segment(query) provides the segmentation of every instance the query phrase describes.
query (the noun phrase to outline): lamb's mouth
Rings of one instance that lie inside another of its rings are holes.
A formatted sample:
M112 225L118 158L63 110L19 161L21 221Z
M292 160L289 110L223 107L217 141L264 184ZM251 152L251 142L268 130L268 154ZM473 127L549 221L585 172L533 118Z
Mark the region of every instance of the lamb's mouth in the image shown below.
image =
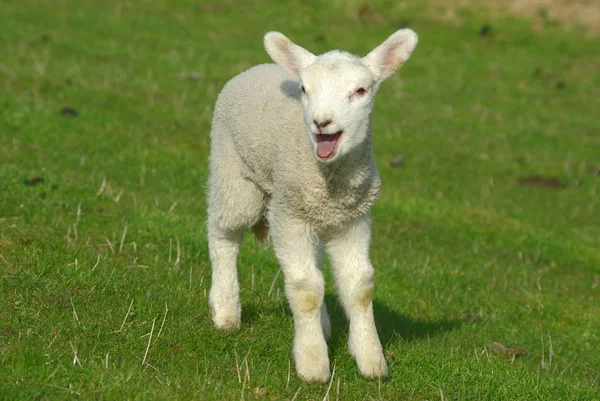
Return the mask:
M330 159L335 155L337 148L338 143L344 131L341 130L333 134L316 134L316 141L317 147L316 151L319 158L324 159Z

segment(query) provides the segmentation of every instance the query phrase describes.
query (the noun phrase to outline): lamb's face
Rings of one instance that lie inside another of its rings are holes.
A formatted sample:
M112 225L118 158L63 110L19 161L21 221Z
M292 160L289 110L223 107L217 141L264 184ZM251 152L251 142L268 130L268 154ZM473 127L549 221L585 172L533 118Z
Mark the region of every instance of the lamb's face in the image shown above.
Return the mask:
M305 49L295 44L279 32L268 32L264 39L265 48L274 61L294 74L299 78L303 93L304 116L307 129L317 160L324 163L331 163L351 151L364 141L369 133L370 115L373 104L373 98L381 82L390 76L408 60L418 41L416 33L409 29L401 29L393 34L365 57L360 58L341 51L332 51L317 57Z
M320 56L308 67L299 73L306 128L317 160L324 163L331 163L347 154L364 141L369 133L370 114L372 109L374 96L377 90L377 83L373 76L366 67L360 64L360 59L345 53L334 51Z

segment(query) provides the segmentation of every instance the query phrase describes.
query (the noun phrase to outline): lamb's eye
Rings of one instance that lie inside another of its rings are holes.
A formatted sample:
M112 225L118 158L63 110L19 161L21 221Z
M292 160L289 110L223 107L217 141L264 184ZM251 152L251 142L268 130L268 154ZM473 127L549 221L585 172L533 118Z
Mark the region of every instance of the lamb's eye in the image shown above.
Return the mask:
M366 89L361 87L356 90L356 93L359 95L363 95L367 92Z
M301 86L301 89L303 93L306 93L305 87L303 86Z

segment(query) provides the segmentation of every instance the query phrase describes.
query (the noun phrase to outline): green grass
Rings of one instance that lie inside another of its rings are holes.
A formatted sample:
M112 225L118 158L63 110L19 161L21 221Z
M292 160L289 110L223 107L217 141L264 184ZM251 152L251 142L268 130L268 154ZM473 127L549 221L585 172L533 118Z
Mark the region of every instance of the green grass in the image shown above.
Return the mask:
M34 4L0 0L0 356L0 399L85 399L322 400L328 391L330 399L441 400L600 400L600 155L599 40L553 24L538 32L523 20L507 17L487 21L484 10L462 10L458 22L439 22L420 3L377 2L365 18L357 17L361 2L254 2L243 6L232 3L38 1ZM362 55L407 23L420 34L420 43L408 65L382 86L374 113L375 148L384 185L374 212L372 259L376 269L375 311L391 374L389 380L379 383L361 378L346 348L347 323L330 284L326 296L334 326L329 352L336 371L330 387L300 382L290 361L293 326L273 252L247 241L239 261L243 301L243 326L238 333L220 333L212 328L207 306L210 271L205 234L205 189L211 110L219 90L228 79L252 65L269 61L261 43L266 30L280 30L317 54L337 46ZM528 355L514 359L491 352L491 341L527 349ZM521 177L558 178L564 188L518 184ZM405 167L393 169L389 163L398 153L404 155ZM483 23L492 25L491 36L478 36ZM60 115L64 106L76 109L76 118Z

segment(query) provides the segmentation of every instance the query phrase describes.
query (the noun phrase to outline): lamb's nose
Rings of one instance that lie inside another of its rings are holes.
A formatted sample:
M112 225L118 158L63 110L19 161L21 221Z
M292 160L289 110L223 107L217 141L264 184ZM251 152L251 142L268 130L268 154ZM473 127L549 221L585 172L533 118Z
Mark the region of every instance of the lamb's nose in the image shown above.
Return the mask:
M332 123L332 120L328 120L321 122L316 121L318 120L313 120L313 122L317 128L323 128L327 126Z

